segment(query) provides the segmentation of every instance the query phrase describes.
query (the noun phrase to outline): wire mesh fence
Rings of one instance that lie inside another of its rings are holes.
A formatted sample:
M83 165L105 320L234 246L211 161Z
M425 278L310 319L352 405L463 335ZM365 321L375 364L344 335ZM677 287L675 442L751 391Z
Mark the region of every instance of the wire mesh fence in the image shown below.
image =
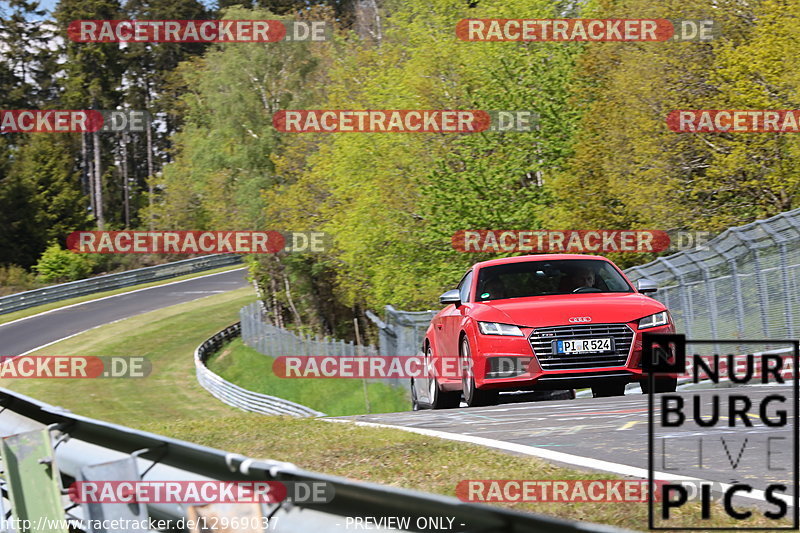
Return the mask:
M245 344L254 348L260 353L271 357L288 356L369 356L378 354L378 350L372 346L358 345L351 341L338 340L327 337L314 337L293 332L266 323L261 305L257 302L244 307L240 311L240 316L242 327L242 337Z
M380 350L373 346L356 344L352 341L300 334L266 323L262 305L258 302L243 307L240 311L241 330L243 342L260 353L269 357L296 356L356 357L377 356L388 358L394 358L401 354L390 350L384 351L382 345ZM407 386L407 380L397 378L367 379L370 382L378 382L393 386Z
M398 310L389 304L385 308L385 321L368 311L367 316L379 327L380 352L407 356L416 355L421 351L422 343L428 326L432 318L436 315L437 311L428 311L414 312Z
M800 316L800 301L797 296L800 285L800 208L767 219L729 229L696 249L683 251L625 271L633 281L644 278L656 281L660 287L654 298L664 303L670 310L678 330L692 339L794 339L800 330L797 321Z

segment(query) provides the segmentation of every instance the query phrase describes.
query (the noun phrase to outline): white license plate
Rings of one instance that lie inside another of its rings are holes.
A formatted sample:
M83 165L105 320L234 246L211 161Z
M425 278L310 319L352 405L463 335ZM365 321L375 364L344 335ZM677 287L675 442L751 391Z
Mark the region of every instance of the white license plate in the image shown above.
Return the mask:
M613 345L612 338L596 338L592 339L562 340L557 340L556 353L565 354L592 353L601 353L613 351Z

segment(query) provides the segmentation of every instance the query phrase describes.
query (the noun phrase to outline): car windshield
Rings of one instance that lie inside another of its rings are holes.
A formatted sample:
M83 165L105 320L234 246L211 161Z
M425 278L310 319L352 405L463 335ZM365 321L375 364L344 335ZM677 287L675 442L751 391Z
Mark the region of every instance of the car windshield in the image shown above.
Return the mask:
M570 260L535 261L506 264L481 268L479 276L476 301L480 301L562 294L635 292L630 285L610 263L600 260Z

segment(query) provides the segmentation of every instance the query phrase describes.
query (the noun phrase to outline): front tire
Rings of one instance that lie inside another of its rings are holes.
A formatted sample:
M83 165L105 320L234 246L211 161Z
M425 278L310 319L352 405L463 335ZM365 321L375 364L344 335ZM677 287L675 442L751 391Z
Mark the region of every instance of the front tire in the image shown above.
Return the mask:
M462 386L464 399L468 407L472 407L492 405L496 403L499 395L498 391L478 389L475 384L472 366L471 351L467 337L462 337L460 356L462 364Z

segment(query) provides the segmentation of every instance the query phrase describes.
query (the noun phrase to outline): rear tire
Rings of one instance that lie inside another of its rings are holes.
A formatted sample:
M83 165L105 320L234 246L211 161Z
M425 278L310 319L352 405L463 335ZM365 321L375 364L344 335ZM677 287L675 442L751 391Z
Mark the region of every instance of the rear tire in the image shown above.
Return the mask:
M460 407L461 395L460 391L444 391L440 390L439 386L434 376L430 376L429 390L430 404L431 409L448 409ZM432 361L432 351L429 345L426 350L426 357L427 361Z
M593 397L597 398L600 397L608 397L623 396L625 393L626 383L609 383L595 386L592 387Z
M472 368L471 353L468 340L466 336L462 337L460 356L461 357L463 373L462 376L462 386L464 399L468 407L474 407L492 405L498 402L499 391L478 389L475 384Z
M668 377L666 378L661 378L655 379L655 388L654 393L658 393L675 392L677 385L677 377ZM649 382L647 378L639 383L643 394L648 394L649 390Z
M461 393L458 391L444 391L440 390L434 378L432 389L435 388L435 392L433 398L431 406L432 409L450 409L459 407L461 402Z
M423 406L419 403L415 386L415 381L413 376L410 381L410 390L412 406L412 411L418 411L423 409Z

